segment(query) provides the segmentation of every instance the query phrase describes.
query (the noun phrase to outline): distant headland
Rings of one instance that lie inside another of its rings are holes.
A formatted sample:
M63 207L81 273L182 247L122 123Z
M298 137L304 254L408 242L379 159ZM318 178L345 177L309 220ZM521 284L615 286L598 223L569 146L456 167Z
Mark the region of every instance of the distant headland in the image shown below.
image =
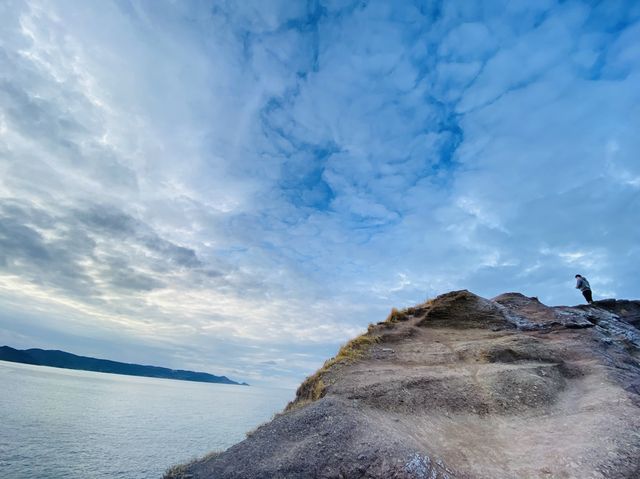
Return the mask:
M199 382L239 385L249 385L245 383L238 383L224 376L218 376L208 373L183 370L177 370L161 367L126 363L77 355L57 350L32 349L20 350L7 346L1 346L0 351L0 360L28 364L61 368L134 376L150 377Z

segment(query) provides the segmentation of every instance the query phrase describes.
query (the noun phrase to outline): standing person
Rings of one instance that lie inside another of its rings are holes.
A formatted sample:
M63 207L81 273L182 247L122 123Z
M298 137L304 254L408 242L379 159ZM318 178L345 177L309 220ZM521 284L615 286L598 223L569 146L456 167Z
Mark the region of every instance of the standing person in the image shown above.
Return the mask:
M579 274L576 274L575 277L577 280L576 288L581 290L583 295L590 305L593 301L592 296L592 292L588 280L584 277Z

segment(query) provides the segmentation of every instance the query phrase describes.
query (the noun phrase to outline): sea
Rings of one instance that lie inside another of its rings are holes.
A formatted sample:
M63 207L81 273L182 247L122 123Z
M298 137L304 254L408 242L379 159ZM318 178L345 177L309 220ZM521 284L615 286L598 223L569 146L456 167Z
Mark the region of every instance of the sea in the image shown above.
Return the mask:
M128 376L27 365L0 361L0 478L7 479L159 479L169 467L215 451L223 450L244 439L246 433L278 413L294 395L294 391L287 389L228 385Z

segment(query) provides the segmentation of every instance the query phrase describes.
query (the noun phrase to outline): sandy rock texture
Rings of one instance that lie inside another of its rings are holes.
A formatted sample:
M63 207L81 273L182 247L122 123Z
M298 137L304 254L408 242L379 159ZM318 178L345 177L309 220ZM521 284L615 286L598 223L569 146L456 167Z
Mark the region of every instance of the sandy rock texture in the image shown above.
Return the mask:
M562 478L591 479L640 478L640 302L607 300L576 307L550 307L517 293L506 293L490 300L459 290L397 313L387 321L372 325L363 340L356 340L348 355L339 355L302 385L289 409L222 454L183 467L180 477L221 479L296 478L471 478L486 479Z

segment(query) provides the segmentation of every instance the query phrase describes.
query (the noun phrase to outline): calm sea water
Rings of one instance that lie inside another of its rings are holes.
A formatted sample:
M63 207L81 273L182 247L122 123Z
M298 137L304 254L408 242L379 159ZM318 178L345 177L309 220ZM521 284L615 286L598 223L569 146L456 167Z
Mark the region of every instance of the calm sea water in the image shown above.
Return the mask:
M18 364L0 361L0 477L10 479L84 479L121 478L132 479L159 478L168 467L214 450L224 449L245 438L244 434L282 409L293 396L291 390L223 385L115 375Z

